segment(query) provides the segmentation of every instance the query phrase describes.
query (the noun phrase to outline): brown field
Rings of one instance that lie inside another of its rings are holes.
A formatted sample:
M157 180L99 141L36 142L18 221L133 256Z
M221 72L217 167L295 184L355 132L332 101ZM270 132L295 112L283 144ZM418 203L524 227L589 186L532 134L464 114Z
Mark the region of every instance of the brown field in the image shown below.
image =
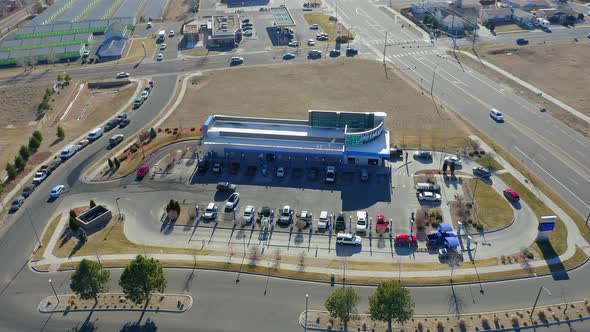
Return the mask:
M207 72L200 77L196 77L190 82L182 103L161 127L178 127L180 122L185 127L201 127L207 116L214 114L234 115L254 117L273 117L305 119L309 109L322 110L384 112L388 114L387 126L391 133L392 143L409 147L444 148L454 151L464 143L467 133L465 127L451 112L435 108L430 97L424 95L413 85L401 77L398 72L390 68L385 72L382 64L374 61L346 59L342 61L321 62L275 66L262 66Z
M175 22L180 21L184 21L190 17L191 9L192 3L193 5L193 0L171 0L168 5L167 11L164 16L166 20ZM199 2L198 0L194 0L194 2Z
M579 43L568 42L541 44L533 44L522 47L515 45L493 45L479 46L477 50L479 57L494 64L533 85L586 115L590 115L590 98L586 84L583 84L590 75L590 67L586 65L587 55L590 50L590 41L586 38L581 38ZM464 61L491 78L509 86L520 95L528 99L535 104L547 108L548 112L569 126L590 137L590 125L541 97L538 97L527 89L498 73L464 56L460 56L461 61Z
M85 86L65 118L61 119L69 103L73 101L78 91L78 82L73 82L71 85L52 95L51 109L40 119L36 120L36 109L49 85L22 85L0 88L0 128L5 129L0 132L0 178L6 175L5 166L8 161L12 163L21 145L26 145L33 131L38 129L43 134L43 140L38 152L31 156L28 165L23 174L77 137L105 120L126 103L132 96L136 87L136 83L114 89L89 89ZM56 138L56 129L59 124L63 127L67 137L61 141Z

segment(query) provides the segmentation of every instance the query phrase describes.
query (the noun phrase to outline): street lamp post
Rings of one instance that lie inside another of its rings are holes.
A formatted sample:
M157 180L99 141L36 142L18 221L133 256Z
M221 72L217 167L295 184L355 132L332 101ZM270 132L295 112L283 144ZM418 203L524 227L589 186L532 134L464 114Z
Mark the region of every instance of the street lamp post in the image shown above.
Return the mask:
M541 285L540 287L537 295L532 309L529 317L530 319L531 320L532 320L533 314L536 307L541 294L542 290L545 290L549 296L552 296L548 289L547 289Z
M305 316L304 331L307 331L308 313L308 306L309 294L306 294L305 297L306 297L305 312Z
M44 246L40 240L39 236L33 223L28 210L26 209L25 209L28 219L35 234L38 241L39 247L40 248Z
M56 298L58 304L60 302L59 299L59 298L55 289L52 283L52 279L49 279L48 281L53 291Z

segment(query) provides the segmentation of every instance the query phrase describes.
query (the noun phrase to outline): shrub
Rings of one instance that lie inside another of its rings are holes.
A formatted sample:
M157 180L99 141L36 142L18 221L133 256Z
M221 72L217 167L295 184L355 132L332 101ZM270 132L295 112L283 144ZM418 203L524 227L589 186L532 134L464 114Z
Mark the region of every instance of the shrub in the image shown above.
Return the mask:
M79 223L75 218L70 216L69 223L69 227L72 231L76 232L80 228Z
M25 160L28 160L31 154L30 150L28 146L22 145L19 151L19 155Z
M36 136L31 136L29 140L28 146L31 151L36 151L39 147L41 143L41 139L40 141Z
M512 315L511 320L512 327L518 327L520 323L519 318L517 316L513 316Z
M97 205L96 204L93 200L90 200L89 206L91 207L89 208L93 208Z
M458 324L459 330L462 332L466 332L467 330L467 325L465 321L464 320L460 320Z
M128 155L125 154L119 157L119 161L122 162L126 160L128 156Z
M195 130L195 128L193 127L189 130L192 132L196 131Z
M9 163L7 163L6 168L5 168L7 172L9 178L12 179L16 178L17 174L17 171L15 166Z
M57 133L56 133L58 138L63 139L65 137L65 133L64 129L60 126L58 126L57 129Z
M74 220L77 216L77 215L74 210L70 210L69 213L70 218L74 218Z
M19 155L15 157L14 164L17 170L17 172L19 172L23 170L26 164L26 161Z
M32 137L34 137L40 142L41 142L43 138L41 132L39 130L35 130L32 135Z
M163 130L160 128L158 128L157 131L159 133Z
M137 151L138 149L135 145L131 147L130 150L132 153L138 152Z

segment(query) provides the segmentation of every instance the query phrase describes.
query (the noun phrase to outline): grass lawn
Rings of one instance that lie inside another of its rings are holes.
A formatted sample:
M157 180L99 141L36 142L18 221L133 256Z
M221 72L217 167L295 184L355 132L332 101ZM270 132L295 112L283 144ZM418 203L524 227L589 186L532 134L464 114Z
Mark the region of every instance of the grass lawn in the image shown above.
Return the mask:
M41 242L43 245L43 247L38 249L35 253L32 258L32 260L38 260L42 258L43 258L45 251L46 246L48 243L55 230L58 225L62 215L60 214L59 214L53 218L50 222L45 229L41 238Z
M510 173L500 174L500 178L511 188L518 192L522 200L523 200L531 207L535 214L540 220L541 216L555 215L555 213L545 205L542 201L523 185ZM539 243L534 243L532 246L541 257L546 259L561 255L567 250L567 230L562 221L558 217L556 227L553 231L550 238L550 245L544 245L540 246Z
M514 212L511 205L498 193L489 185L480 179L464 179L464 188L467 189L466 198L467 201L471 201L471 197L475 195L475 207L477 212L477 216L479 220L483 225L486 231L498 229L506 226L511 223L514 217Z
M328 34L331 41L335 41L337 35L336 31L337 21L331 21L330 18L332 16L319 13L307 13L303 15L305 19L309 25L313 24L317 24L320 26L320 30ZM347 28L342 24L342 36L348 36L349 32ZM353 34L350 36L354 38Z
M186 254L207 255L210 251L184 248L172 248L152 246L145 246L134 243L128 240L124 234L123 223L118 222L114 218L104 229L89 236L87 241L83 246L78 246L78 238L69 235L69 229L64 230L64 234L57 243L52 253L57 257L94 256L98 253L99 255L116 254L141 254L145 253L150 254Z
M126 57L119 61L126 62L138 60L144 58L149 59L153 58L156 49L158 45L155 43L155 39L149 38L132 38L128 53ZM144 52L143 44L145 44L145 50Z
M502 170L503 166L497 161L493 158L490 156L486 155L482 157L474 157L473 160L482 166L485 167L489 168L491 170L496 170L494 171Z

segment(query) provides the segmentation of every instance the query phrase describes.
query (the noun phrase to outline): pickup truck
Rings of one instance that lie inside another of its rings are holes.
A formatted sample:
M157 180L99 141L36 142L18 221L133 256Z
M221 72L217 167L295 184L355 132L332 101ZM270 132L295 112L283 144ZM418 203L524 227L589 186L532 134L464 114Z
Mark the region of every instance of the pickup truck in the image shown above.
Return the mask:
M216 187L218 191L226 192L230 192L232 193L236 190L237 186L228 182L218 182Z
M270 218L271 216L271 209L267 206L263 206L258 213L258 222L261 222L263 218Z
M389 226L389 221L387 221L384 215L378 215L376 221L375 227L378 234L382 234L387 233Z
M441 246L445 244L445 238L450 237L455 237L455 233L443 233L437 232L435 233L427 234L427 239L428 243L426 243L430 246Z
M335 231L337 232L346 230L346 219L343 213L341 212L340 212L337 217L335 223Z
M279 219L279 223L284 224L290 224L292 220L293 214L294 213L290 206L286 205L281 209Z

